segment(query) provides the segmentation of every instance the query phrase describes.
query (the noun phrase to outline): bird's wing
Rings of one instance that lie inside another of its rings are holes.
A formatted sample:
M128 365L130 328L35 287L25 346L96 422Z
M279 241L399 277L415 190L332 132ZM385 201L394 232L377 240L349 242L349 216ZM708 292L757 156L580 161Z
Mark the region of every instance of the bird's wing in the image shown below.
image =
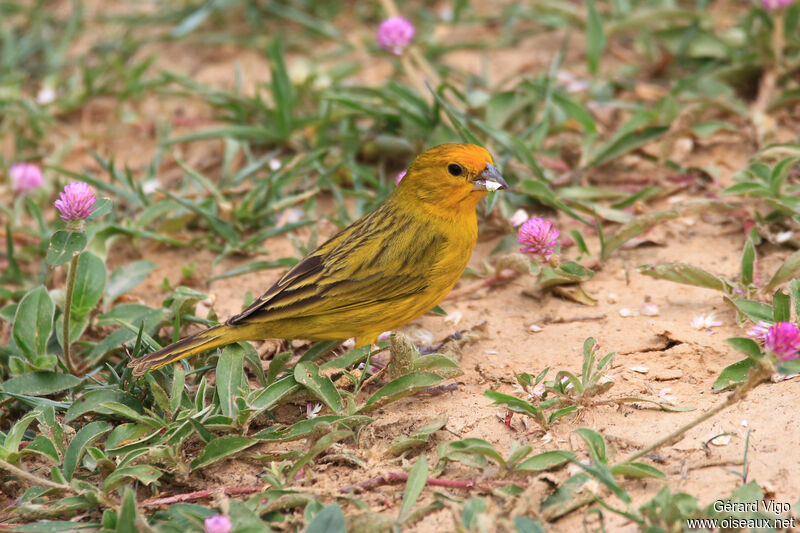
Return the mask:
M285 274L268 290L241 313L228 320L227 325L235 325L247 319L275 319L326 314L385 301L398 300L424 291L428 286L429 274L446 242L446 237L410 216L397 212L396 208L384 204L375 211L354 223L315 250Z

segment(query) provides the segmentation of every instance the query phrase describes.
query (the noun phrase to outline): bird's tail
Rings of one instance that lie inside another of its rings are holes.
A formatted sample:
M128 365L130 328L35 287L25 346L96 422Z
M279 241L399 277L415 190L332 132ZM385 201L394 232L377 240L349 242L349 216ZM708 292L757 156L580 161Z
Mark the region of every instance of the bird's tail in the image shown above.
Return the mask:
M198 353L245 339L242 335L243 331L236 331L240 329L222 325L218 325L187 337L152 353L129 362L128 366L133 368L133 374L139 376L150 370L155 370L173 362L186 358Z

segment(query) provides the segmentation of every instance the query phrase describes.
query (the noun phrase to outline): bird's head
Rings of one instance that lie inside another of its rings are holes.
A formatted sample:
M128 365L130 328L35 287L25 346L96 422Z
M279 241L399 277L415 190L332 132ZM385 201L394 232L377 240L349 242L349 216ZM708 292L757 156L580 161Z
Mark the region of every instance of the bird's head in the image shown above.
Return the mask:
M509 187L496 167L488 151L479 146L471 144L444 144L432 148L422 153L412 162L405 176L398 186L397 192L403 195L412 195L425 202L439 207L473 209L479 200L489 192Z

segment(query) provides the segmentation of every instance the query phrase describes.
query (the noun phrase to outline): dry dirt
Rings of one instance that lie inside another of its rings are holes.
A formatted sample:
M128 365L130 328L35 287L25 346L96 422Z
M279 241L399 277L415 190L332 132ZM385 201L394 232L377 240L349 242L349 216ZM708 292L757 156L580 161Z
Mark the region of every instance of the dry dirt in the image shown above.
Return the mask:
M743 335L732 309L724 304L719 293L653 280L636 272L637 265L679 260L725 276L736 276L745 234L740 220L732 216L711 213L667 221L650 232L646 245L617 251L583 287L599 304L589 308L536 290L534 277L524 275L506 285L442 303L448 312L463 314L457 326L431 315L415 321L405 329L423 327L438 339L486 320L487 326L480 339L463 347L462 375L455 390L437 395L422 395L399 401L375 413L376 421L365 429L357 455L368 465L365 470L345 464L321 464L310 469L300 484L333 495L340 487L390 471L400 471L402 466L380 455L391 439L414 432L435 417L447 416L447 428L434 434L426 451L431 458L441 442L469 437L485 438L506 454L512 440L531 445L535 452L570 448L585 457L583 444L572 431L582 426L604 434L614 457L625 457L724 401L724 396L712 393L711 384L722 369L742 357L725 343L725 338ZM692 493L704 504L729 495L742 481L726 469L740 470L746 433L750 430L749 479L757 480L773 499L794 504L800 494L800 465L793 459L800 444L800 426L794 423L793 402L800 394L800 380L760 386L742 402L691 431L675 445L658 450L658 467L667 473L671 490ZM547 435L526 431L518 414L509 429L498 416L501 410L482 394L488 388L511 394L514 372L537 373L546 367L580 372L583 342L590 335L598 340L601 353L617 352L609 373L616 383L602 398L610 403L589 407L556 423ZM79 139L65 160L69 168L93 167L85 148L92 148L131 166L135 175L148 165L155 147L152 125L157 117L177 123L178 113L184 118L174 135L197 130L213 118L202 102L180 105L148 98L134 106L139 121L122 125L121 111L108 102L97 102L81 116L65 117L59 136ZM182 283L179 265L196 263L195 279L200 280L255 259L277 258L293 253L286 237L265 242L269 256L229 259L212 268L213 253L118 242L109 257L110 267L143 257L160 266L133 294L149 304L158 304L165 295L159 287L164 276L174 285ZM173 43L159 65L181 70L207 83L229 84L235 61L245 62L245 86L252 86L269 72L264 59L252 52L187 50ZM730 182L732 173L742 167L755 149L746 132L695 144L682 161L720 167L722 173L712 191ZM281 274L276 269L195 286L214 295L216 312L222 320L240 309L244 292L261 293ZM501 50L493 64L492 80L540 70L552 57L533 40L513 51ZM262 466L234 459L203 471L188 481L195 487L256 485ZM695 412L671 413L613 403L613 399L628 396L661 399L666 395ZM403 485L383 486L361 495L374 509L396 514ZM218 159L220 143L206 142L180 148L189 164L199 166L203 158ZM768 277L790 252L767 245L759 250L759 274ZM430 515L413 527L417 531L454 530L451 512L445 509ZM629 480L624 483L638 505L656 494L663 482ZM544 479L564 479L563 473L529 476L532 509L551 491ZM710 330L698 330L689 325L693 317L713 312L723 324ZM580 529L584 514L579 511L551 525L554 532ZM377 58L361 73L377 83L392 71ZM582 70L581 47L573 42L564 66L578 73ZM646 302L658 306L658 316L622 317L623 308L640 310ZM481 72L480 57L463 55L451 58L462 69ZM477 269L497 240L480 242L470 264ZM667 175L667 170L637 165L619 171L629 176L649 172ZM449 466L445 478L472 479L478 472ZM726 446L706 445L710 437L725 432L736 434ZM608 530L634 530L613 515L606 514ZM580 226L563 216L557 219L563 233ZM704 197L709 190L695 189L682 192L683 198ZM167 165L159 171L163 183L176 173ZM618 169L608 168L598 178L612 180ZM647 208L662 209L675 205L663 200ZM334 231L332 223L322 225L323 236ZM426 489L420 501L431 501L431 489ZM566 259L578 253L573 246L565 250ZM530 332L531 324L542 326L542 332ZM454 491L458 497L470 497L467 492ZM634 371L633 367L646 367L646 373ZM297 404L297 416L306 407Z

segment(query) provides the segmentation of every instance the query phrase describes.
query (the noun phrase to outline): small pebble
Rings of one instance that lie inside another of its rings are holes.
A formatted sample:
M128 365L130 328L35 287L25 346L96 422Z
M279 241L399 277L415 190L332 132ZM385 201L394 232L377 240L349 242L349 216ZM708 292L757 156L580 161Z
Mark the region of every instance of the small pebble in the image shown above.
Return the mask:
M658 316L659 312L658 305L650 303L648 304L644 304L641 309L641 314L647 316Z
M463 314L459 311L454 311L446 316L444 319L445 323L452 324L453 326L458 325L462 318L463 318Z
M716 437L707 442L713 445L718 446L725 446L729 444L731 439L730 435L720 435Z

